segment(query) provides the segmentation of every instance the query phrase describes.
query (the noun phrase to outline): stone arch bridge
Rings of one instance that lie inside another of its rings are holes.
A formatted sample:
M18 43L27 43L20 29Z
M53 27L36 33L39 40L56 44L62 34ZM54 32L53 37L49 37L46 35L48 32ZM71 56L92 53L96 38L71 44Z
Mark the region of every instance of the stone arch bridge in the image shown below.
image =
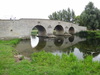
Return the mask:
M5 38L29 38L31 34L32 30L32 29L37 28L38 30L38 36L44 36L51 37L55 34L53 34L54 29L56 31L56 35L64 35L72 33L72 34L80 31L84 31L88 29L87 28L82 26L79 26L75 24L61 21L54 20L42 19L25 19L11 20L2 20L1 18L0 23L0 38L4 39Z

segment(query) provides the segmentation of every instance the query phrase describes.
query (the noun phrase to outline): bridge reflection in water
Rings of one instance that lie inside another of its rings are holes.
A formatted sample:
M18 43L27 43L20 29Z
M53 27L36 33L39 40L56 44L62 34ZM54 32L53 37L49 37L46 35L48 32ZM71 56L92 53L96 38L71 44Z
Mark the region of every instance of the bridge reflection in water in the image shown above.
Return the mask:
M64 37L60 36L55 38L48 38L38 37L32 36L31 35L30 40L23 40L16 46L16 50L19 51L17 52L27 57L30 57L31 54L35 52L40 52L38 51L45 50L46 52L50 52L54 54L62 55L62 53L67 53L65 54L74 53L79 59L83 59L86 55L87 53L78 49L77 46L74 46L78 43L86 40L84 37L83 39L78 37L79 36ZM98 56L100 55L98 54L97 54Z

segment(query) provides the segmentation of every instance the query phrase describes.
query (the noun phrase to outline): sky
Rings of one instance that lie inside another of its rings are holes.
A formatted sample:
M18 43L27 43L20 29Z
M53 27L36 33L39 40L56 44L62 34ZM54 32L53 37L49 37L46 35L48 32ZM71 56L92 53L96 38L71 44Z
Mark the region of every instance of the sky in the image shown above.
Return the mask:
M16 19L25 18L37 18L44 19L48 19L48 16L54 12L57 11L65 9L67 10L68 8L73 9L76 15L80 15L84 9L85 7L90 1L94 3L94 6L98 8L99 10L100 8L100 0L0 0L0 19L8 19L17 17L16 18Z

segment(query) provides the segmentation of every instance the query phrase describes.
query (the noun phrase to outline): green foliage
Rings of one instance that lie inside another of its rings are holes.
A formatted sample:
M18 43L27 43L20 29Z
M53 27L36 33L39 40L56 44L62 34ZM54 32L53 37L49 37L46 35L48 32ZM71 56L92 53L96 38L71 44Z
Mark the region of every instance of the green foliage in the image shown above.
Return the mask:
M41 65L48 65L46 66L50 65L54 65L56 61L56 59L60 59L59 58L58 56L54 56L54 55L50 53L45 53L44 51L40 53L34 53L32 56L32 63L37 63ZM40 57L41 57L41 58L40 59ZM50 60L51 60L51 61L50 62ZM55 62L52 62L53 61ZM42 62L42 63L41 64L41 62Z
M57 12L55 12L48 16L49 18L49 19L53 20L57 20L69 22L74 22L75 18L75 14L73 10L71 11L69 7L67 10L64 9Z
M75 23L81 24L80 23L80 19L81 21L80 16L76 16L75 19Z
M74 75L72 74L77 75L82 75L86 74L91 75L99 74L99 71L96 71L96 69L95 70L94 67L96 68L96 66L100 64L96 62L94 62L92 61L92 57L90 56L88 57L84 60L79 60L72 54L68 55L64 54L63 53L61 57L57 55L52 55L51 53L47 53L43 51L42 52L36 53L35 52L32 56L32 64L34 64L35 70L35 72L40 72L35 74L45 74L52 75L50 74L57 75L55 74L62 75L68 74L70 75Z
M97 8L93 6L95 5L91 2L89 2L88 5L86 5L85 9L81 14L79 18L75 18L79 20L77 22L80 24L78 25L85 26L89 29L92 30L100 29L100 10Z
M0 44L11 45L15 45L19 43L21 39L15 39L11 40L5 40L7 41L3 40L0 40Z
M0 40L0 75L4 75L2 74L6 75L8 74L6 74L11 65L15 62L13 53L14 49L13 46L14 46L22 39L14 39L12 40L5 40L7 41L3 40Z
M31 75L33 75L31 74L35 75L34 70L35 70L34 65L32 65L29 61L25 60L23 60L19 63L15 63L10 66L8 71L8 75L28 75L26 74Z
M4 75L2 74L6 75L6 71L7 72L9 68L14 62L12 51L15 49L11 47L12 46L1 44L0 42L0 75Z
M98 37L99 39L100 35L100 31L92 31L88 30L90 31L81 31L78 33L75 34L79 36L82 38L94 38L92 37L97 38Z
M85 58L84 61L85 62L93 63L92 62L92 60L93 56L89 56Z
M38 34L38 30L32 30L31 35L37 35Z

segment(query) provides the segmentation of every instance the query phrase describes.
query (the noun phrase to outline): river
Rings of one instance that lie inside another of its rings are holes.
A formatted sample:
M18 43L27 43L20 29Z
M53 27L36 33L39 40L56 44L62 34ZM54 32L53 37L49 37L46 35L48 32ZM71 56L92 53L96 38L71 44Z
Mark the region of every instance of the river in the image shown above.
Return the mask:
M94 38L89 39L83 38L77 37L79 36L64 37L60 36L53 38L47 38L32 36L31 35L29 40L24 40L20 41L20 42L16 47L17 52L22 55L26 57L30 58L31 54L35 52L38 52L43 50L47 52L50 52L55 55L58 54L60 56L64 53L68 54L73 53L74 53L74 55L79 59L83 59L87 57L85 56L92 55L93 57L93 61L100 61L100 39Z

